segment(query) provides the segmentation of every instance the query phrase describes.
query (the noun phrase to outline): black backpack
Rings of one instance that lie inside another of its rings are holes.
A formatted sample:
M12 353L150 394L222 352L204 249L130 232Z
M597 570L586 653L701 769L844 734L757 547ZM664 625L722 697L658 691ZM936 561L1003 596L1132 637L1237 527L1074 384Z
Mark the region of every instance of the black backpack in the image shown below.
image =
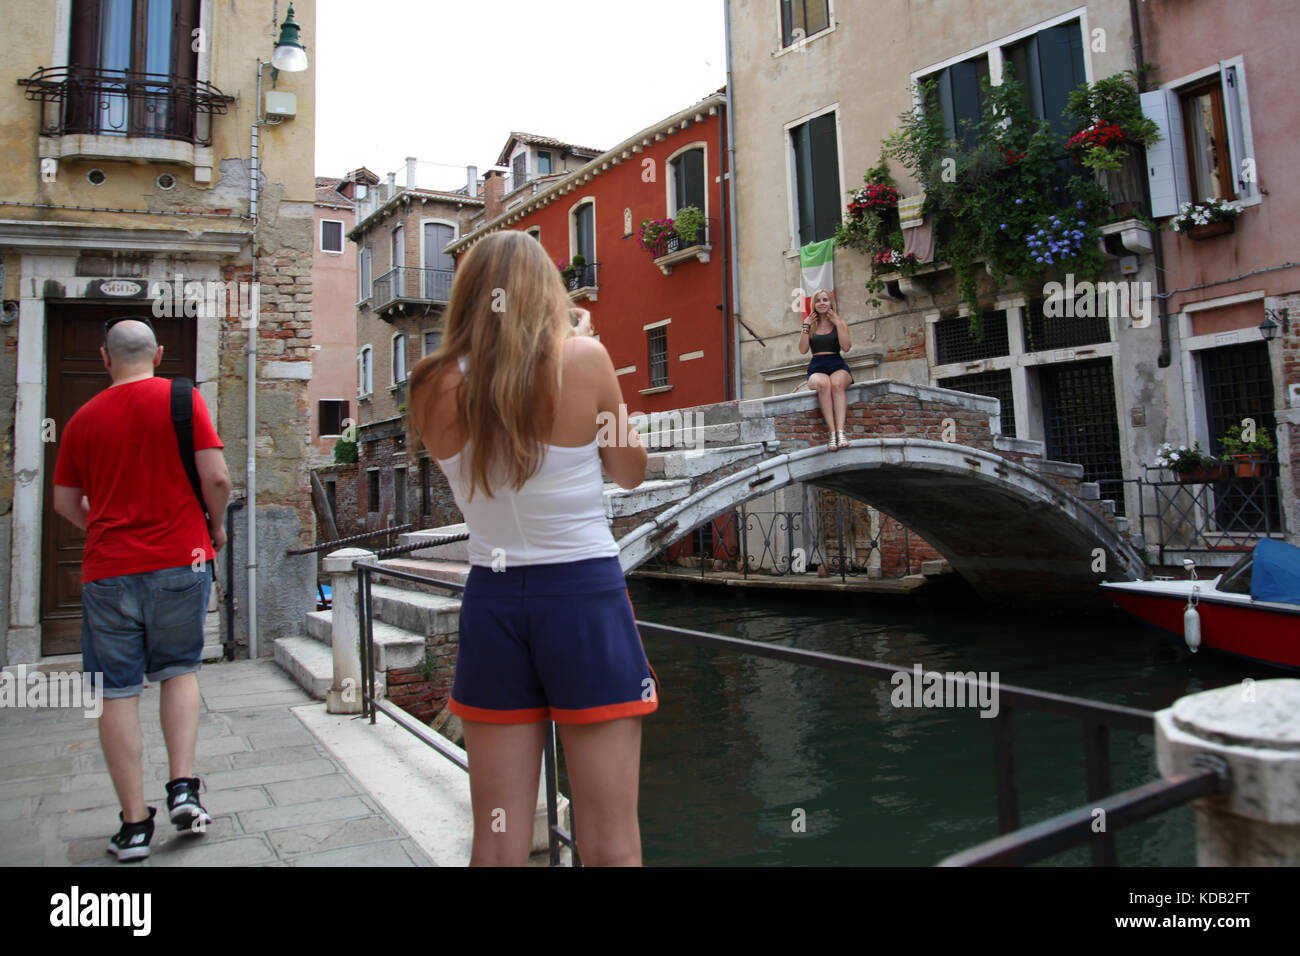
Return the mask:
M197 471L193 441L193 395L194 383L187 378L176 378L171 381L170 407L171 417L179 446L181 461L205 519L205 523L210 522L207 506L203 498L200 479Z

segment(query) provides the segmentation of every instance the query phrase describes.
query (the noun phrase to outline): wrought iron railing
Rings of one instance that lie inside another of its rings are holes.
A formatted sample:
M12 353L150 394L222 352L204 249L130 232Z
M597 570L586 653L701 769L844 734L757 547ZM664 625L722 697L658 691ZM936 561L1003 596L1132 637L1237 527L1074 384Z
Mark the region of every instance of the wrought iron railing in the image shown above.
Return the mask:
M998 683L994 689L999 707L991 722L998 837L939 861L946 866L1029 864L1078 845L1089 845L1092 865L1114 865L1117 860L1115 832L1199 798L1226 794L1232 786L1227 764L1214 757L1197 759L1198 770L1184 777L1156 781L1111 796L1110 729L1154 734L1153 712ZM1018 710L1068 717L1082 724L1086 805L1022 829L1016 771L1013 716ZM381 712L467 772L467 757L435 731L376 697L371 580L377 576L410 581L463 594L465 585L359 562L353 564L359 576L358 608L362 637L363 713L373 725ZM725 652L767 658L889 682L899 673L912 674L912 668L638 621L636 625L642 637L681 641ZM582 865L574 836L559 825L555 725L548 722L543 760L546 783L550 866L560 866L562 845L571 848L574 866ZM944 674L944 680L960 685L963 700L978 700L979 681L960 674ZM1098 832L1093 825L1098 807L1106 811L1106 826Z
M399 301L406 301L426 303L447 303L454 275L452 270L431 269L410 267L397 267L376 278L372 286L372 309L378 311Z
M1148 466L1139 486L1143 533L1155 532L1160 564L1166 564L1166 554L1237 552L1252 549L1259 538L1281 535L1284 531L1279 502L1276 462L1259 462L1258 474L1240 477L1231 463L1198 476L1175 476L1165 470Z
M73 134L111 135L184 141L202 147L212 146L211 115L225 113L233 99L208 82L165 74L73 67L41 68L18 82L26 88L26 98L42 103L40 136L57 136Z
M590 262L582 266L570 269L568 275L564 277L567 290L572 292L580 289L597 286L597 270L600 263Z
M655 242L651 253L655 258L709 243L709 226L706 224L699 229L695 238L689 241L681 237L675 232L663 233Z

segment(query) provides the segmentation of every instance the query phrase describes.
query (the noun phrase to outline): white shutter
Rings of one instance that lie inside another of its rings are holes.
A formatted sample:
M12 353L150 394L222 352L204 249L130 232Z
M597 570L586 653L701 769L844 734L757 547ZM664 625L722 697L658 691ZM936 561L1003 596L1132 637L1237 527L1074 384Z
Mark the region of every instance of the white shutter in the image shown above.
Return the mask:
M1253 183L1244 180L1244 163L1247 158L1243 126L1241 100L1241 78L1236 66L1221 62L1222 93L1234 179L1234 190L1238 198L1245 199L1253 195Z
M1140 94L1141 106L1144 114L1156 124L1159 130L1159 141L1146 146L1147 170L1150 193L1152 218L1159 218L1174 215L1179 207L1174 169L1171 128L1165 91L1156 90Z

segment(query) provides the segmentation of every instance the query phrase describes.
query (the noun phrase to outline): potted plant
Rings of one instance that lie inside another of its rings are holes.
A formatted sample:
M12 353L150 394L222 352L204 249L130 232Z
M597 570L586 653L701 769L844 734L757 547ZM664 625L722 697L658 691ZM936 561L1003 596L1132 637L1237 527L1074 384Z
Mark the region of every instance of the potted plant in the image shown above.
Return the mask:
M1240 478L1251 478L1260 476L1263 471L1263 465L1276 449L1274 442L1266 430L1256 428L1253 424L1246 430L1242 425L1233 425L1219 441L1225 456L1236 463L1236 475Z
M641 221L638 237L639 244L657 258L667 253L668 238L673 234L674 220L666 219L645 219Z
M1117 216L1130 216L1139 213L1141 199L1137 156L1131 146L1149 146L1160 139L1159 126L1143 112L1134 71L1127 70L1074 89L1067 100L1066 112L1084 124L1066 143L1066 148L1080 165L1093 171L1109 195L1113 211Z
M1241 213L1240 209L1221 199L1213 199L1193 203L1185 201L1171 223L1171 228L1176 232L1184 233L1193 239L1205 239L1224 234L1233 232L1235 227L1234 223Z
M1197 441L1191 448L1164 443L1158 449L1155 461L1156 466L1169 469L1174 472L1177 480L1186 483L1201 483L1219 480L1225 477L1223 464L1201 450Z
M689 247L697 244L698 238L705 225L705 219L701 210L693 205L681 207L673 220L673 231L679 239L682 247Z
M585 273L586 261L584 255L578 254L573 256L570 265L570 273L567 280L567 286L570 291L576 290L582 286L585 280Z

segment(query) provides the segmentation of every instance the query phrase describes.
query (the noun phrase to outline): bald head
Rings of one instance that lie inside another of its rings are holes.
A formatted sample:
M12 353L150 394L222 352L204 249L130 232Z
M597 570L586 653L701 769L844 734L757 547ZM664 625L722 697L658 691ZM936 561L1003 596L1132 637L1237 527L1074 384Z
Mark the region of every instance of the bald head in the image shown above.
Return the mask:
M126 366L151 365L158 347L154 332L143 322L135 320L125 320L115 323L109 330L106 337L106 350L114 364Z

